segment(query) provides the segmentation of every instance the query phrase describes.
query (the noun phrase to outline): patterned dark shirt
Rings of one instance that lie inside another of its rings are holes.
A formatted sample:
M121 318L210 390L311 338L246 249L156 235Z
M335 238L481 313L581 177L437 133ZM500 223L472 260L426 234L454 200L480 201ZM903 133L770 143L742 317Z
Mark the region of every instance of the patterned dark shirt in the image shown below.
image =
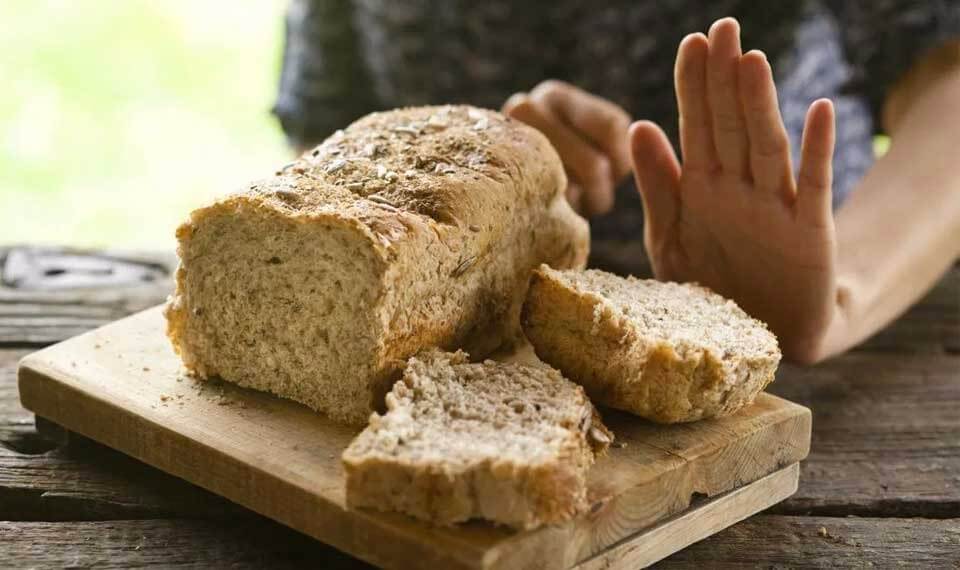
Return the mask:
M622 105L633 117L657 121L676 144L677 114L672 72L678 43L686 33L706 29L714 20L731 14L741 21L744 49L763 49L773 64L784 120L796 158L806 109L815 98L830 97L837 107L837 147L834 164L834 206L840 204L873 162L872 138L879 130L879 115L887 90L927 50L960 36L960 1L842 0L751 2L740 0L700 1L652 1L622 0L603 2L560 0L549 2L501 0L292 0L288 13L282 73L275 112L293 145L308 146L370 111L405 105L462 102L498 109L511 93L528 90L546 78L563 79ZM629 183L618 189L614 212L591 221L596 237L637 237L642 217L639 198Z

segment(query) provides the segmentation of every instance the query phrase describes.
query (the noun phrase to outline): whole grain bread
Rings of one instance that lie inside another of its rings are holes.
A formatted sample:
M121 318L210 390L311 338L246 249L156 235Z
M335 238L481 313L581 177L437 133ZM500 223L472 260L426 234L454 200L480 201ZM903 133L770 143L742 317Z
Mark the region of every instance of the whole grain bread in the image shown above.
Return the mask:
M685 422L728 415L751 403L759 392L773 380L781 355L776 338L763 323L750 317L734 303L700 286L621 277L601 271L560 271L543 266L534 272L522 316L523 329L539 357L584 387L593 401L663 423Z
M338 420L361 424L379 404L408 357L427 347L465 348L479 357L519 334L519 314L531 270L544 261L560 267L583 266L588 248L588 225L570 209L563 196L566 180L561 162L546 138L535 130L491 111L462 106L407 108L366 116L267 179L194 212L177 231L180 261L175 292L167 308L168 334L187 369L202 378L211 376L297 400Z
M399 511L442 526L479 518L522 529L568 520L586 508L586 473L596 454L604 452L613 438L581 388L550 367L497 362L469 363L463 351L453 354L432 350L410 359L401 379L387 396L387 413L372 415L368 426L348 447L342 457L346 475L347 506Z

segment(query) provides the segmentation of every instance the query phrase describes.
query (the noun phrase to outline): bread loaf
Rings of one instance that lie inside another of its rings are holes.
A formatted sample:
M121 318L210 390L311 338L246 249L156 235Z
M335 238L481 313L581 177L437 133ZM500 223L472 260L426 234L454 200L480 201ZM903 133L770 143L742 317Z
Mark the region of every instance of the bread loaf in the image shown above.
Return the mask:
M431 351L410 360L401 379L387 396L387 413L371 417L369 426L343 452L348 506L398 511L441 525L480 518L522 529L568 520L586 507L586 473L596 453L603 453L613 438L580 387L561 376L557 371L544 365L534 366L488 361L471 365L463 353L450 354Z
M600 271L558 271L545 266L534 272L522 318L524 330L539 358L562 371L565 376L583 385L593 401L663 423L685 422L731 414L749 403L774 377L781 355L775 336L760 322L750 317L734 303L700 286L620 277Z
M288 397L345 422L363 423L377 406L407 358L426 347L466 348L481 357L518 331L519 313L531 269L545 261L559 267L583 266L588 248L588 224L572 211L562 195L567 181L558 156L542 134L497 113L463 106L412 108L368 115L269 178L194 212L178 231L180 265L176 275L176 291L166 309L169 337L188 370L200 377L218 376L228 381Z

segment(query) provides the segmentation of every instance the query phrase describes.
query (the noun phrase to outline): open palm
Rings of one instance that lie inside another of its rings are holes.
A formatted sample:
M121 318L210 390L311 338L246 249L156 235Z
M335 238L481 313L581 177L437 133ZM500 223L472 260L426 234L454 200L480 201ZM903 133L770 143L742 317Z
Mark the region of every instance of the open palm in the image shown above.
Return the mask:
M801 360L812 360L833 313L836 293L834 224L831 209L831 174L834 137L833 105L827 100L816 101L807 113L798 178L794 178L787 135L781 119L770 64L759 50L741 54L738 22L729 18L716 22L707 36L694 33L683 40L678 51L675 76L680 119L681 166L664 132L652 122L640 121L631 127L630 140L637 184L645 203L645 241L658 279L699 282L736 301L749 313L767 322L779 337L786 354Z

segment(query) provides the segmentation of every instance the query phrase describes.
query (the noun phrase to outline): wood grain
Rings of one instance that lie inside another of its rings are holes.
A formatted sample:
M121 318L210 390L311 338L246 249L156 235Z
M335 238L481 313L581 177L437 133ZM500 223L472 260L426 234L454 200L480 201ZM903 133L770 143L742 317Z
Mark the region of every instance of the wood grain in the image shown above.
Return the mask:
M0 445L15 449L19 449L30 445L30 440L34 433L33 415L22 408L19 402L18 392L15 379L17 363L30 351L24 350L0 350Z
M66 248L0 247L0 344L41 345L61 341L162 302L172 290L172 272L177 260L171 252L139 252L117 251L89 252Z
M640 533L636 538L632 537L621 541L602 551L576 566L577 570L600 570L610 568L639 568L648 566L677 551L716 533L788 497L796 490L799 471L798 465L794 464L758 480L723 494L701 505L692 506L687 510Z
M122 569L148 567L177 568L285 569L304 568L320 568L334 570L366 570L370 566L278 524L258 517L260 520L242 520L227 523L186 519L49 522L0 522L0 559L5 568L91 568Z
M801 484L798 494L776 508L778 512L793 514L953 517L960 513L960 407L960 356L939 354L884 354L852 353L815 368L784 367L771 391L811 407L814 415L814 429L811 455L802 467Z
M960 568L960 518L937 520L886 518L842 518L759 515L733 526L666 559L654 566L657 570L703 568L714 570L749 568L924 568L953 569Z
M371 566L330 550L314 540L267 521L226 525L221 523L183 519L123 520L97 522L0 522L0 535L14 540L0 540L0 558L12 567L72 568L125 568L140 567L189 568L323 568L333 570L366 570ZM960 549L960 519L934 520L887 518L843 518L758 515L731 527L652 566L656 570L700 568L718 569L777 568L957 568Z
M0 514L3 520L106 520L118 518L134 519L172 517L196 517L225 519L244 514L244 509L182 480L165 474L109 449L87 449L81 454L69 449L55 449L39 454L26 454L0 446Z
M424 567L489 567L568 566L610 544L687 507L693 493L714 496L802 459L808 453L809 410L764 394L753 407L732 418L664 428L622 414L608 413L608 423L626 445L599 462L591 474L592 514L571 524L518 534L478 523L455 529L428 528L402 516L345 510L339 454L355 433L296 404L226 384L197 383L181 375L179 364L163 335L160 312L153 309L27 357L20 375L21 398L27 407L70 428L317 537L377 564L396 565L398 559Z

